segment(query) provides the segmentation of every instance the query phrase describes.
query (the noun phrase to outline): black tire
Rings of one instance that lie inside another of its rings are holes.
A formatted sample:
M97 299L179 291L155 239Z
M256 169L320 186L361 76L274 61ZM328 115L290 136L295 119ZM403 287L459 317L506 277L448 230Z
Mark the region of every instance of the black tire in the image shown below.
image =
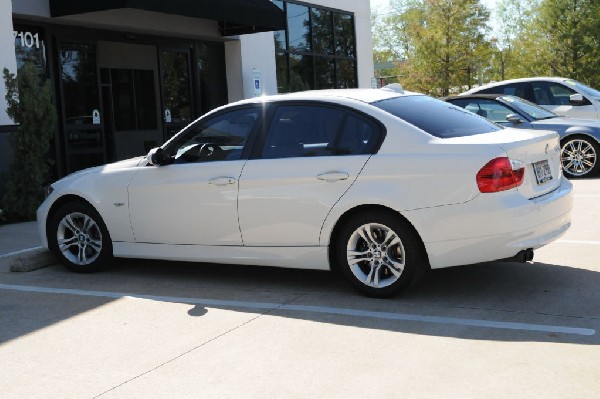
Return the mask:
M341 274L360 292L368 297L387 298L400 294L414 281L423 276L428 269L426 255L422 243L414 229L408 222L393 213L379 210L374 210L362 213L354 217L341 228L335 243L336 264ZM355 263L348 260L352 255L354 260L361 259Z
M591 137L580 135L566 137L561 143L561 163L564 175L569 178L580 178L593 176L597 175L600 170L600 145Z
M107 229L100 215L91 205L81 201L77 201L64 204L50 217L47 230L49 248L70 271L81 273L90 273L105 269L109 264L112 257L112 243Z

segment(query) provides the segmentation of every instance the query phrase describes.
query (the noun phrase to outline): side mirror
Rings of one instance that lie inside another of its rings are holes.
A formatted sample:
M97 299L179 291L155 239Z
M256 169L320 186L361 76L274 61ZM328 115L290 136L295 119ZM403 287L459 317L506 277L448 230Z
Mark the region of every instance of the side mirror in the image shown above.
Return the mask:
M569 100L570 104L575 105L580 105L584 103L585 101L585 99L582 94L577 93L569 96Z
M506 116L506 120L511 123L517 124L518 123L523 123L523 121L519 115L512 113L514 114L509 114Z
M147 158L150 164L156 166L161 166L166 164L167 162L165 154L163 149L159 147L150 150L147 156Z

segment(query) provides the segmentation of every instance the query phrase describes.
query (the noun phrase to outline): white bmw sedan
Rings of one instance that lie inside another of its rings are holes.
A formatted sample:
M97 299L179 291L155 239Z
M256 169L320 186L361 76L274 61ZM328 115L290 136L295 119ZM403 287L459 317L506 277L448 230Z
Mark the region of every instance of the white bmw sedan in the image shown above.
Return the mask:
M336 270L365 295L380 297L398 294L427 270L514 257L530 261L534 250L556 240L569 228L573 186L561 174L558 133L542 131L505 129L463 109L424 95L389 89L354 89L298 93L247 100L222 107L198 119L148 156L89 169L65 177L51 186L51 192L38 211L39 230L44 244L72 271L91 272L107 267L112 257L155 259Z

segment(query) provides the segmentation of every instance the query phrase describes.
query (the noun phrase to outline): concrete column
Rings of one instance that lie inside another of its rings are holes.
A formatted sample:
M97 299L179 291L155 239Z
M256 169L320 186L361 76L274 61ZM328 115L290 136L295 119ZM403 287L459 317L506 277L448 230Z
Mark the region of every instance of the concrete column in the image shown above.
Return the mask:
M242 68L242 52L240 40L225 42L225 52L226 72L228 91L228 99L230 103L244 99L243 87Z
M12 5L11 0L0 0L0 73L4 68L8 68L13 73L15 73L17 69L14 41L12 15ZM5 125L10 125L15 123L7 116L6 111L7 105L5 100L6 92L5 84L3 79L0 79L0 126Z

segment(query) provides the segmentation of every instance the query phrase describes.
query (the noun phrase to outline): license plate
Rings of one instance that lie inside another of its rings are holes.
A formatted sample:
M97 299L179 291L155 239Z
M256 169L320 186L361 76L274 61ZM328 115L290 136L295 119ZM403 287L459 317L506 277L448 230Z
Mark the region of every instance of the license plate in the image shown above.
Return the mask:
M549 164L547 160L542 160L533 164L536 177L538 185L544 184L552 180L553 178Z

